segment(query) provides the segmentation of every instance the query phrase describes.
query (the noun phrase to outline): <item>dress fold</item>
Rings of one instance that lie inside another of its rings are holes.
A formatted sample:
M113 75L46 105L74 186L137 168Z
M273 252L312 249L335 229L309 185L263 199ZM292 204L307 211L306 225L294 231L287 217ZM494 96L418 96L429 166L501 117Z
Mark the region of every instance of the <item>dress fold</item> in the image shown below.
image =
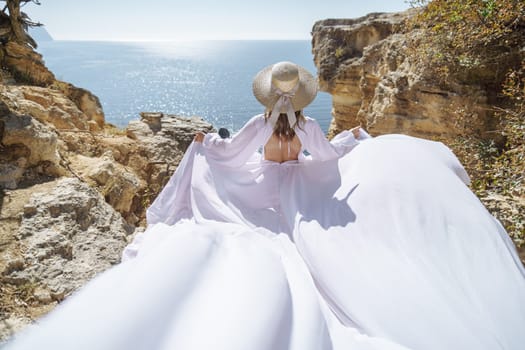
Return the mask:
M364 132L357 140L349 130L327 141L315 120L309 118L296 132L303 148L299 160L278 163L267 160L258 152L274 131L262 114L254 117L230 139L222 139L216 134L207 134L202 144L191 144L177 170L147 212L148 226L123 252L123 262L96 277L41 320L16 336L4 349L262 349L366 349L389 350L497 349L520 350L525 344L525 270L506 231L467 187L469 177L454 154L444 144L402 135L386 135L373 138Z

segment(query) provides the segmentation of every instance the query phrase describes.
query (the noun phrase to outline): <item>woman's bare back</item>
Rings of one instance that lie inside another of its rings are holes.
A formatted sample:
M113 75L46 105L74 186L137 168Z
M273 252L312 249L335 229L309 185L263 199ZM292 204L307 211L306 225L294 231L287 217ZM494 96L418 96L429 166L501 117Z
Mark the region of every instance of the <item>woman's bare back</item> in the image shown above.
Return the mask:
M297 160L302 146L300 141L297 136L294 136L292 140L287 140L286 138L275 135L277 134L272 134L272 135L264 147L264 157L266 160L278 162L280 163L291 160Z

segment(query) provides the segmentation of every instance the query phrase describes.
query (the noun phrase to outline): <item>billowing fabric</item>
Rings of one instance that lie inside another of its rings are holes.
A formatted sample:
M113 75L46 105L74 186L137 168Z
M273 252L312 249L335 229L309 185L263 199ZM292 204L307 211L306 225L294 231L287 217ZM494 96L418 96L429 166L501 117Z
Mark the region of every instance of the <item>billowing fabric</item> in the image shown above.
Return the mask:
M523 349L525 342L525 271L507 234L466 185L470 179L452 152L444 144L396 134L355 140L351 132L344 132L328 143L315 120L310 119L296 132L307 155L301 154L300 160L281 163L267 161L258 151L273 133L263 116L255 116L232 139L223 139L209 133L202 144L193 143L172 178L147 212L149 227L124 250L122 263L99 275L37 324L21 334L6 349L348 349Z

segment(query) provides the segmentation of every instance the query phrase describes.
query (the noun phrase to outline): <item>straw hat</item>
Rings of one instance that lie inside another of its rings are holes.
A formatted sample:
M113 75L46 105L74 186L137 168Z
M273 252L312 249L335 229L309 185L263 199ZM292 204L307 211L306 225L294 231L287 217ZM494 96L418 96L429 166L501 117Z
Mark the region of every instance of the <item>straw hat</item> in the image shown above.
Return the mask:
M256 98L261 104L265 106L267 111L273 110L280 98L286 96L289 100L294 111L301 110L313 101L317 93L318 87L317 80L304 68L291 62L279 62L264 68L256 75L253 81L253 92ZM279 113L288 113L288 105L279 103Z

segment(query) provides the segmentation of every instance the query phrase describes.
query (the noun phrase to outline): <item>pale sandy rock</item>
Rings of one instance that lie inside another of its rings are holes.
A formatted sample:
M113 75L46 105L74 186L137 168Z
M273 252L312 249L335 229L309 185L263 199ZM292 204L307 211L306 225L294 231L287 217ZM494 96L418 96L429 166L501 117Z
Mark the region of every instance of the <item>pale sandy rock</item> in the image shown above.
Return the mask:
M90 120L87 122L88 126L90 132L98 132L102 130L102 129L98 123L93 120Z
M37 211L35 205L28 205L31 197L34 193L51 191L57 184L53 181L44 183L35 185L27 188L4 191L0 197L0 241L0 304L3 311L0 315L0 343L10 335L31 322L35 318L45 313L55 306L55 300L47 303L47 299L42 293L43 287L28 281L23 275L18 278L9 276L17 271L21 271L27 267L24 255L25 247L22 240L17 237L22 217L26 211L31 215ZM29 301L36 297L38 304ZM38 298L46 299L46 302L39 302ZM38 296L32 295L33 288Z
M402 133L425 137L453 138L467 130L474 133L481 132L489 128L490 116L487 112L487 94L482 87L451 82L445 90L438 87L435 80L425 75L416 64L410 62L407 53L407 35L417 35L416 32L404 34L404 21L414 12L409 11L401 13L383 14L374 13L357 19L325 20L315 23L313 30L313 45L314 59L318 69L321 90L331 93L333 100L333 118L330 128L331 137L341 131L360 124L373 134ZM470 123L467 127L460 122L459 115L466 116Z
M187 118L169 115L164 115L160 118L160 123L151 118L144 118L139 121L131 121L126 129L128 137L138 141L144 151L151 162L177 163L189 145L192 141L196 131L201 130L205 132L210 132L213 128L210 124L198 117Z
M79 154L92 157L97 156L100 152L98 142L93 132L81 130L74 129L70 130L59 130L59 141L63 143L64 148L70 155Z
M142 120L129 122L129 127L123 131L106 126L102 132L87 132L76 130L62 130L58 132L59 140L63 142L68 169L75 175L95 187L112 206L132 225L144 223L146 209L174 172L184 153L198 130L211 131L213 126L199 118L186 118L155 113L142 113Z
M140 178L130 169L115 161L110 151L101 157L89 157L81 155L75 155L69 158L70 162L70 167L78 176L98 189L108 203L124 217L129 224L137 224L137 216L133 212L136 208L133 206L141 192L146 186L145 181Z
M187 118L159 113L142 113L142 120L130 122L126 130L126 136L96 137L101 148L111 152L112 158L125 167L107 182L102 190L108 202L113 204L129 222L136 224L139 219L144 224L145 210L164 186L177 167L186 150L191 143L196 132L200 130L207 132L214 130L212 125L197 117Z
M134 200L137 196L137 193L141 191L145 186L138 176L131 172L127 171L122 171L117 174L119 175L114 175L105 185L102 192L107 202L116 210L121 213L127 214L133 211L132 205ZM132 220L127 220L134 225L136 222L134 217Z
M120 214L113 209L96 190L75 178L63 178L27 188L8 191L0 198L2 210L0 214L0 301L4 310L11 310L0 315L0 342L53 308L57 302L66 297L97 274L120 261L121 251L129 241L134 228L124 221Z
M114 160L103 158L99 164L95 167L90 169L87 175L89 177L95 181L100 185L105 185L110 179L116 175L116 165Z
M0 116L0 124L3 131L0 141L2 145L3 151L0 157L0 188L16 188L19 181L23 178L25 173L28 168L32 168L35 172L51 176L58 176L64 174L64 170L60 164L60 159L57 147L57 136L54 130L50 127L27 115L8 114Z
M40 286L37 286L33 292L33 295L39 303L45 304L49 304L53 302L53 298L51 292L48 290Z
M31 86L5 86L3 89L2 99L10 108L14 113L29 115L37 119L41 122L53 125L56 129L77 130L89 130L88 117L69 99L61 92L57 90L47 88Z
M74 103L77 107L85 116L87 121L92 121L96 125L90 124L90 129L94 129L98 127L97 131L104 126L105 118L103 110L99 98L87 90L77 87L72 84L60 81L56 81L53 86L63 93L68 99Z
M55 78L53 74L49 71L45 65L41 55L28 46L11 41L2 46L4 57L4 63L13 75L17 81L40 86L47 86L54 82Z
M2 272L4 282L17 285L33 282L38 284L35 297L42 303L60 300L82 285L97 273L120 261L120 254L127 242L127 236L134 231L111 206L92 188L75 178L62 178L56 182L55 186L45 192L37 192L32 195L28 203L24 205L24 212L16 236L19 241L22 255L13 260Z
M165 115L163 113L155 112L141 112L140 114L141 118L141 121L149 125L150 129L154 132L159 132L162 127L162 119Z
M213 130L213 126L199 118L187 118L159 113L153 113L143 112L139 121L131 121L123 134L108 133L95 135L99 153L103 152L105 156L98 159L90 155L93 159L89 161L84 160L80 161L81 157L75 157L71 165L84 178L86 174L91 180L96 182L107 201L117 209L130 224L144 223L146 208L154 199L173 173L187 148L192 141L197 130L209 131ZM79 169L82 167L87 167L93 170ZM114 161L114 166L109 165Z
M4 134L2 140L3 146L18 145L23 145L28 149L27 158L28 165L34 165L43 161L49 161L57 164L59 157L57 151L57 134L49 127L28 115L15 115L12 114L0 117L4 127Z

